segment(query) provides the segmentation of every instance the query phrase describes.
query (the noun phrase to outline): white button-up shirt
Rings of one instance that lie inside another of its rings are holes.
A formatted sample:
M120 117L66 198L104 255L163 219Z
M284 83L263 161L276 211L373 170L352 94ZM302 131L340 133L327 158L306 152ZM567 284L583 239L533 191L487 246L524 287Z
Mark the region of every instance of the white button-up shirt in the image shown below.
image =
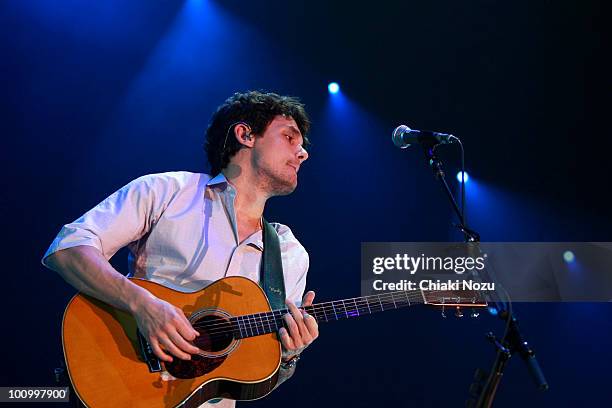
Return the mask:
M123 246L128 246L130 252L128 262L131 276L150 280L179 291L196 291L225 276L244 276L259 283L263 246L261 229L254 233L242 242L239 242L234 204L236 191L222 173L211 179L210 175L185 172L169 172L140 177L120 189L75 221L63 227L43 257L43 265L48 256L57 251L81 245L96 247L108 260ZM305 287L309 261L308 254L286 225L272 223L279 236L286 294L288 299L300 304ZM218 408L234 407L234 401L222 400L216 404L202 404Z
M205 174L182 172L170 172L143 176L133 181L113 194L75 221L64 226L44 255L43 264L48 256L57 251L81 245L94 246L109 260L121 247L128 246L130 252L128 265L131 276L147 279L179 291L196 291L225 276L245 276L258 283L263 246L261 229L239 243L234 205L236 190L221 173L213 178ZM287 298L300 304L305 287L309 260L307 252L286 225L272 223L279 237Z

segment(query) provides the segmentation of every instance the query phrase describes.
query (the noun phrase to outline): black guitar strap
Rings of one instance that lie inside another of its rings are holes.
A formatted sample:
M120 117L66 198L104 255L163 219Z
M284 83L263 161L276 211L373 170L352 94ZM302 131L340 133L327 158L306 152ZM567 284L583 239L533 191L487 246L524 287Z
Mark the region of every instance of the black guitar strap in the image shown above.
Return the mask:
M263 232L262 230L264 251L263 250L260 278L260 283L269 300L272 310L276 310L285 308L285 299L286 295L284 282L279 239L277 232L272 225L262 218L263 222Z

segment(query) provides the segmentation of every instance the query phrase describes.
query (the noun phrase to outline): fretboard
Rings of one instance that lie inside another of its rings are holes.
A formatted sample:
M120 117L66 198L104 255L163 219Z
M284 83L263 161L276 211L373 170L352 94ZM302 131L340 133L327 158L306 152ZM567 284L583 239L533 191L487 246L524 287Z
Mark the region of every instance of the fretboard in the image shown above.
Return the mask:
M424 300L421 291L402 291L326 302L308 306L303 308L306 312L314 317L318 323L356 318L374 313L402 308L417 304L423 304ZM268 312L232 317L231 321L234 338L245 338L262 335L278 331L284 324L283 316L289 312L287 308Z

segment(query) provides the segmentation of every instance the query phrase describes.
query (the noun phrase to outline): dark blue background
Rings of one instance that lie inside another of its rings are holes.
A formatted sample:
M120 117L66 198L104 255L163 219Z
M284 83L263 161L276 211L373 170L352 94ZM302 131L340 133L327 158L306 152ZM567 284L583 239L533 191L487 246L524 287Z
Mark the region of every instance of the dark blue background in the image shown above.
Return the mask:
M54 273L43 268L38 261L59 229L121 186L142 174L174 170L206 171L202 135L213 109L235 90L264 89L302 97L313 119L311 157L300 173L300 185L293 195L269 201L267 218L290 225L312 256L308 285L321 301L359 295L359 254L361 241L444 241L462 238L448 226L453 219L449 206L417 149L400 151L390 144L390 131L399 124L451 132L463 138L469 174L468 211L470 224L488 241L612 241L608 200L610 165L604 122L609 106L609 66L603 40L603 5L596 1L505 2L437 0L428 2L272 1L245 2L234 0L136 1L17 0L0 2L0 58L2 98L2 209L4 289L3 367L0 385L52 385L52 370L61 359L60 326L64 305L75 292ZM296 376L270 396L250 406L463 406L474 369L490 365L494 352L483 336L491 327L500 332L503 326L492 317L444 319L435 310L417 308L322 326L320 339L305 353ZM511 360L498 393L497 407L511 407L520 403L537 406L610 405L609 379L612 309L609 304L515 304L525 333L535 348L552 388L546 394L535 391L519 358ZM442 153L452 187L456 189L457 153L450 145ZM333 80L340 82L342 93L331 97L325 87ZM124 252L112 262L125 271Z

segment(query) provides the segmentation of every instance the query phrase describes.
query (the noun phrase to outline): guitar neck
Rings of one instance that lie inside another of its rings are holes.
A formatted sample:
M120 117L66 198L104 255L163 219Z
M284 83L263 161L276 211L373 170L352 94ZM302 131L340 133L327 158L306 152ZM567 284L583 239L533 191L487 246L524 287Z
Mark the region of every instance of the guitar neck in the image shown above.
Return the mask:
M303 308L306 312L314 317L319 323L359 317L379 312L398 309L416 304L427 303L421 291L414 291L401 291L333 301L315 304ZM284 326L283 316L290 311L286 308L269 312L232 317L231 319L235 338L244 338L257 336L274 332Z

